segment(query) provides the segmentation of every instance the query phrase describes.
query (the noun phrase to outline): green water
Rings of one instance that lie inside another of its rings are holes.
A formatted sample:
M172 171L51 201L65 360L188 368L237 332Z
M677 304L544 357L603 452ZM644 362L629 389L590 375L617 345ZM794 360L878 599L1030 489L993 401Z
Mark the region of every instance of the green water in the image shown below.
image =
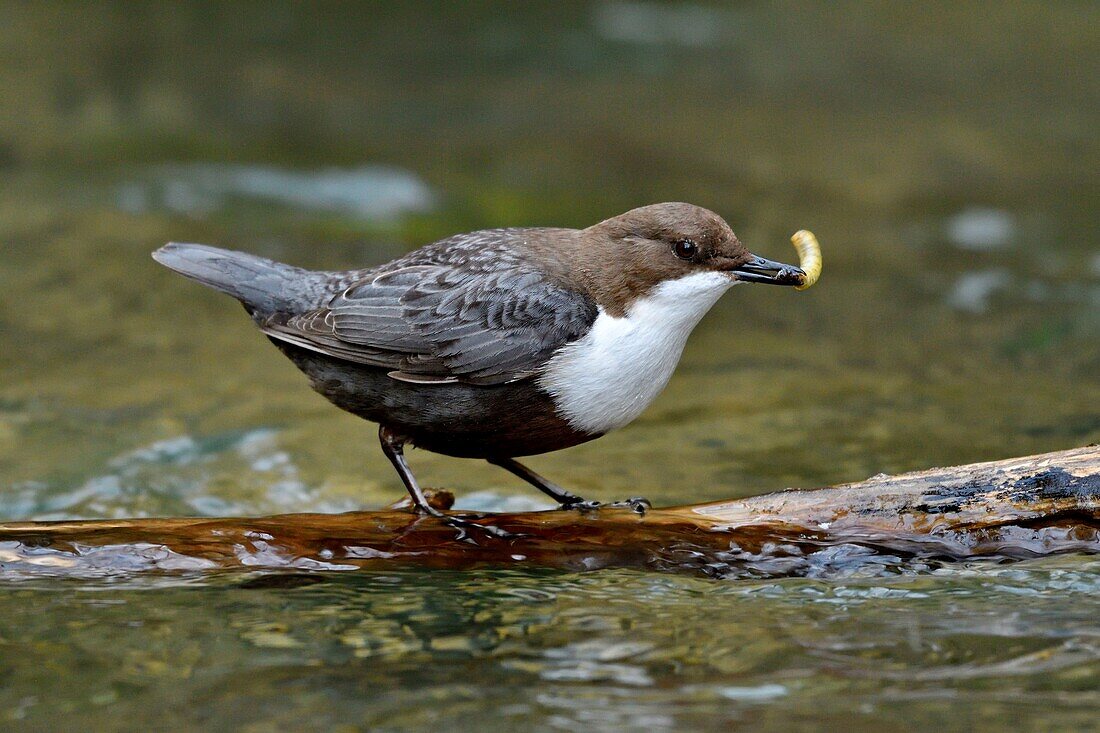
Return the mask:
M1100 440L1100 251L1093 217L1100 194L1098 11L1088 3L907 4L849 3L410 5L0 4L0 517L7 519L329 511L382 505L402 494L367 425L331 409L257 333L234 303L155 266L147 253L169 239L222 244L321 269L378 263L447 233L504 224L583 226L642 203L685 199L717 210L757 254L789 260L792 231L813 228L825 247L825 276L812 291L744 287L730 293L700 325L669 388L633 426L594 443L529 461L535 469L593 499L643 494L660 503L681 503L853 480L879 473L1061 449ZM334 573L303 576L110 574L86 580L0 575L0 728L230 730L567 729L1086 730L1100 719L1100 567L1094 557L1065 557L1016 564L937 567L842 563L811 578L723 581L633 572ZM494 509L543 506L530 489L487 465L411 453L424 484L454 488L467 506Z

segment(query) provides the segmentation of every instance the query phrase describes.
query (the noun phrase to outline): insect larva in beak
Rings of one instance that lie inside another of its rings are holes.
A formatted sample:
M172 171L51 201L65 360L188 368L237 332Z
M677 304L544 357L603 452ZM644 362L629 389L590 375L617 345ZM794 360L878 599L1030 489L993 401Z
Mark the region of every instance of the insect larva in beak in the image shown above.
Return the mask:
M800 230L793 235L791 240L798 254L801 268L805 273L805 277L800 285L795 286L795 290L806 290L817 282L822 270L822 258L820 246L814 234L807 230Z

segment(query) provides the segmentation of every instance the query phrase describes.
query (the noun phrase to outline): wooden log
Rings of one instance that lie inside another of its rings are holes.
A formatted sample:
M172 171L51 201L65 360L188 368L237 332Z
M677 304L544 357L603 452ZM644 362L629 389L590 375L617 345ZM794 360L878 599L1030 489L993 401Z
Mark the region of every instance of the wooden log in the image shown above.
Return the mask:
M719 575L802 575L852 557L892 558L899 563L948 561L975 558L1022 558L1069 552L1100 553L1100 448L1095 445L1061 452L890 476L880 475L861 482L814 490L792 490L728 501L650 510L643 516L622 507L584 512L562 510L484 515L476 519L520 536L503 540L475 530L465 541L457 541L455 529L434 518L419 516L398 505L380 511L333 514L292 514L251 518L189 518L0 523L0 576L36 574L82 575L147 570L193 570L235 568L296 569L345 569L421 566L440 568L517 565L583 570L615 566L688 571ZM450 494L436 492L437 506L450 507Z

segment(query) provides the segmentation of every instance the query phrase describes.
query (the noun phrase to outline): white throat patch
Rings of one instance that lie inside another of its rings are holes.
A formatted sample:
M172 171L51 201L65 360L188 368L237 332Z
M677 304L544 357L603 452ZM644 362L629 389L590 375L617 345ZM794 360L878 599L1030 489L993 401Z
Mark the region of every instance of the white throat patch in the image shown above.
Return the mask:
M601 310L590 331L583 337L561 348L548 362L537 383L554 398L555 404L573 428L590 433L604 433L623 426L635 419L665 387L678 362L689 334L716 301L735 281L718 271L694 274L661 283L648 295L635 301L622 318L616 318Z

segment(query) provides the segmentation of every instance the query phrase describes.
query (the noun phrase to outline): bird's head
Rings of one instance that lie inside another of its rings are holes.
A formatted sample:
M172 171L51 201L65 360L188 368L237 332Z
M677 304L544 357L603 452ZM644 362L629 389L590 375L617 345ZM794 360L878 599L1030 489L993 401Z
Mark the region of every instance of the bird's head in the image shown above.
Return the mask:
M794 286L802 283L806 274L798 267L769 260L749 252L722 218L710 210L685 203L662 203L637 208L583 230L580 239L579 263L599 301L612 312L624 312L635 299L654 293L659 288L689 296L693 294L719 294L733 284L748 282Z

